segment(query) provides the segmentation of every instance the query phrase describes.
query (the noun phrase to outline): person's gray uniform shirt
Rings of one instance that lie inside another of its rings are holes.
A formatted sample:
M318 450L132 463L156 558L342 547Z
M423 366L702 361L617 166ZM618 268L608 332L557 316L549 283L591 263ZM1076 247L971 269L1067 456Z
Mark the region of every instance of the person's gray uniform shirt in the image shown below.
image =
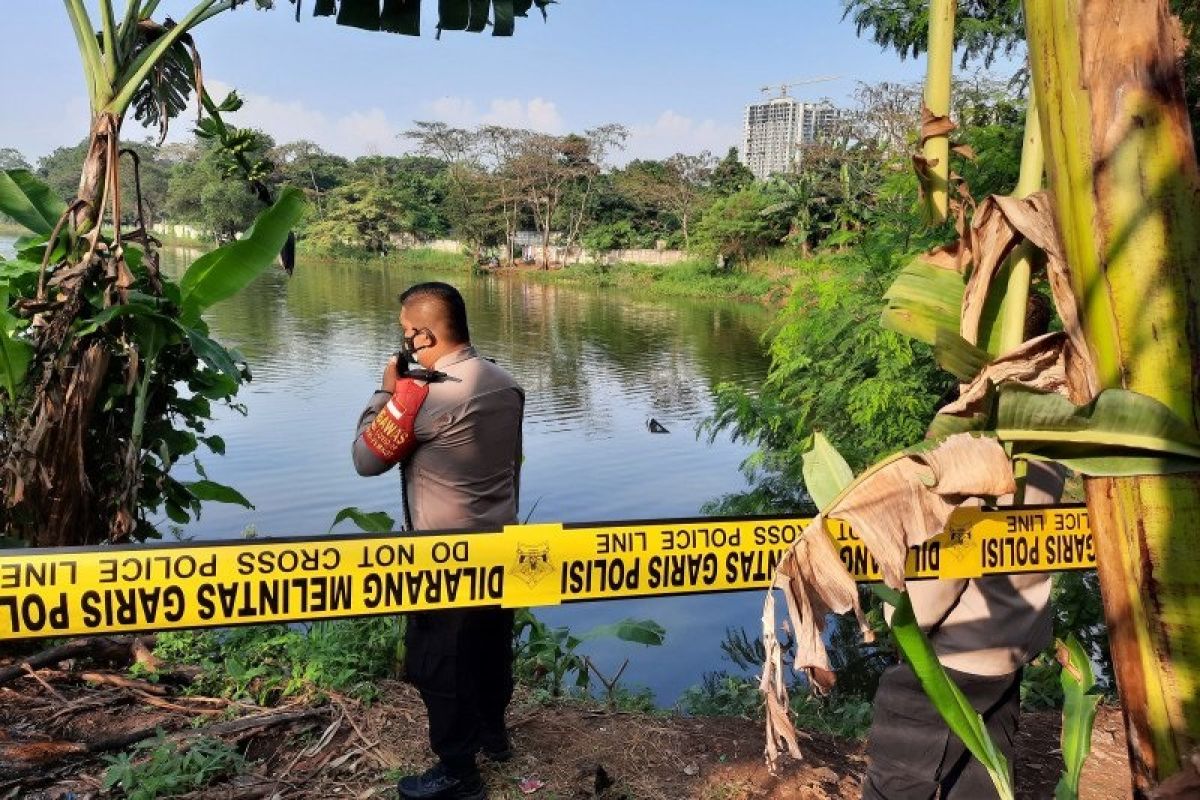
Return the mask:
M1030 661L1052 642L1052 623L1050 606L1051 573L1022 573L1010 575L995 575L969 579L910 581L908 591L917 621L929 634L939 661L948 668L980 676L998 676L1010 674ZM1059 466L1032 460L1029 464L1024 505L1052 504L1060 502L1065 474ZM1012 505L1012 496L999 499L998 506ZM892 608L888 606L885 613L890 621Z
M429 393L415 420L416 450L403 464L408 506L415 531L480 528L493 530L517 521L522 447L523 391L505 370L480 356L469 346L438 359L433 368L447 374L448 379L429 384ZM363 442L362 434L391 396L387 392L377 391L360 417L352 453L355 467L360 475L379 475L389 470L392 464L381 461Z

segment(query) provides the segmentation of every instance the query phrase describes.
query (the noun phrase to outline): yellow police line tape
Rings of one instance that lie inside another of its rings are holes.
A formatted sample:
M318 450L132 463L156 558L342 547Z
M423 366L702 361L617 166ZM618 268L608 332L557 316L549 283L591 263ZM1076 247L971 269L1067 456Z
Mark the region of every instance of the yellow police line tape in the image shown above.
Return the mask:
M495 605L514 607L557 605L563 602L766 588L782 554L801 533L807 520L796 518L701 519L607 523L513 525L499 532L325 536L169 544L0 550L0 640L45 636L144 631L354 617L444 608ZM964 578L984 575L1093 568L1095 557L1087 511L1080 505L1008 511L958 510L944 533L908 553L908 576L915 578ZM844 563L858 581L878 580L878 567L848 525L833 521L827 527Z

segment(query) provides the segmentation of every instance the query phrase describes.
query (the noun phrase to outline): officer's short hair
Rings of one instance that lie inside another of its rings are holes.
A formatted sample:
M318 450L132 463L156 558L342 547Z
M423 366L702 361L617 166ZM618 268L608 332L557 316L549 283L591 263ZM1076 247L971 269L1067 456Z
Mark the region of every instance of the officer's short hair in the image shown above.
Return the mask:
M410 287L401 294L399 299L403 307L411 301L429 302L437 306L445 325L447 334L457 343L465 343L470 341L465 302L459 290L449 284L442 282L423 282Z

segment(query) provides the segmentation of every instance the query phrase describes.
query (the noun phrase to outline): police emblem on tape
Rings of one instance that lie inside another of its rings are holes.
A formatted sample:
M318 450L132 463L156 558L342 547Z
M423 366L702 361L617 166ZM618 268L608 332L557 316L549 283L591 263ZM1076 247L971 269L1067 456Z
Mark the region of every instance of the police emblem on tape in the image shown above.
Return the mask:
M550 550L548 542L543 542L532 545L518 542L516 548L516 558L513 573L531 588L537 585L548 575L554 573L554 568L550 558Z

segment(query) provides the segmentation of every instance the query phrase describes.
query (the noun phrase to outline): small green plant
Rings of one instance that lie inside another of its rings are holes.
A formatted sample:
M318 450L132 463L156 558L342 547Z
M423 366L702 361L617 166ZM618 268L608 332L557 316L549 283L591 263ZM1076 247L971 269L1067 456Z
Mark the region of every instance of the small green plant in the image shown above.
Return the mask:
M818 696L805 691L803 687L796 687L791 694L791 712L798 728L805 731L823 733L846 739L862 739L870 727L873 710L870 700L857 694L836 689L829 694ZM683 712L697 716L732 716L748 718L760 718L763 712L763 702L756 678L725 673L708 673L700 685L688 688L683 694L678 705Z
M573 676L575 689L586 691L590 680L590 675L583 657L575 651L582 643L582 639L574 635L565 627L553 628L535 617L527 608L516 611L514 626L515 657L514 674L519 681L537 691L544 692L549 699L563 694L569 676Z
M755 680L747 677L720 672L706 674L699 685L690 687L684 691L677 706L684 712L696 716L729 716L754 718L760 715L763 706L762 697Z
M1063 696L1060 681L1060 667L1056 660L1043 653L1027 666L1023 674L1020 688L1022 709L1033 710L1061 708L1063 701Z
M553 628L540 620L527 609L519 609L514 619L514 673L517 679L548 700L558 697L573 690L578 694L587 695L591 685L592 671L585 656L578 652L580 645L591 639L612 636L621 640L653 646L660 645L665 637L664 628L650 620L626 620L596 627L581 635L575 635L566 627ZM606 686L611 697L615 691L616 681Z
M152 683L158 683L160 679L159 672L153 666L140 662L135 662L129 666L127 672L130 677Z
M797 692L792 695L790 707L799 727L804 730L832 735L840 738L858 740L866 737L872 720L873 708L872 702L858 695L836 691L826 695L816 695L806 692Z
M659 714L663 713L657 704L652 690L647 687L631 688L621 685L613 685L611 689L606 692L605 703L608 708L614 711L630 712L646 714Z
M1092 664L1084 648L1072 634L1066 641L1058 640L1056 644L1058 659L1062 666L1060 678L1064 702L1061 741L1065 770L1055 790L1055 800L1074 800L1078 798L1081 772L1091 747L1092 732L1098 704L1101 698L1093 672Z
M266 625L208 631L163 633L157 638L156 655L168 662L199 665L203 672L191 688L198 692L265 703L279 696L287 696L311 690L337 690L365 700L377 696L377 680L397 673L404 659L404 617L389 616L350 620L325 621L301 625Z
M109 765L105 772L101 788L128 800L147 800L194 791L209 785L216 780L237 773L244 767L245 759L236 749L221 740L212 738L199 738L187 743L172 742L160 731L156 737L136 744L127 752L103 757Z

